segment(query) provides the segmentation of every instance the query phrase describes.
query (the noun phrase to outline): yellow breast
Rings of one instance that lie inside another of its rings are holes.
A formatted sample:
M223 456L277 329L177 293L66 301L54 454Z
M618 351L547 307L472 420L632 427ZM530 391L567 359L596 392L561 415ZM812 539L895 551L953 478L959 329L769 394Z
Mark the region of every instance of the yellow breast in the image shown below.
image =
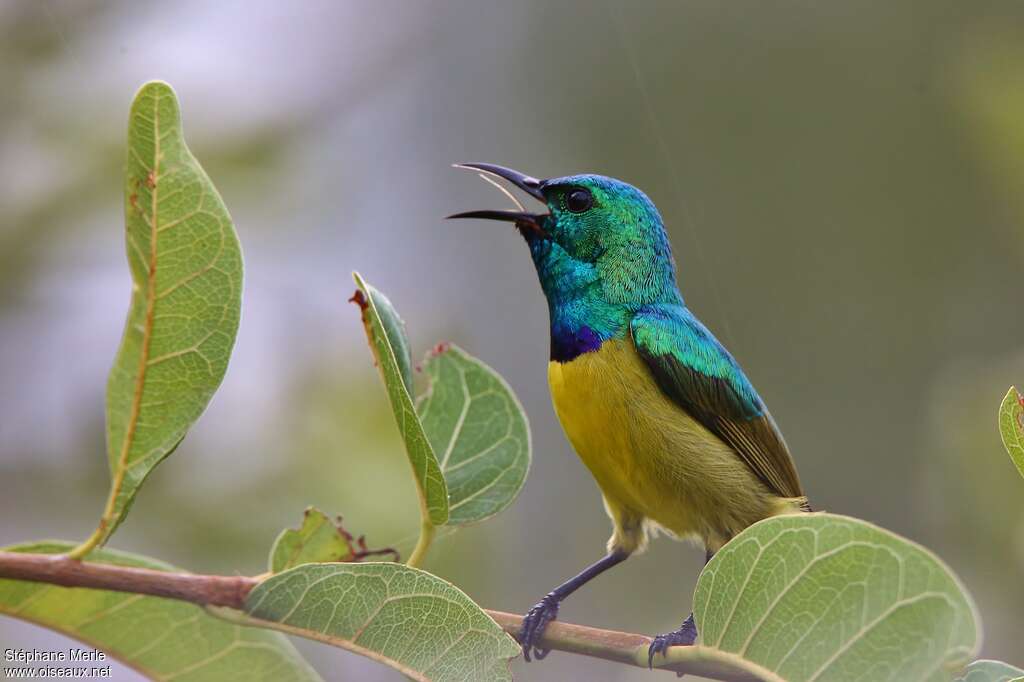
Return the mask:
M700 537L713 546L755 521L774 512L772 497L732 449L668 398L657 385L650 370L628 339L606 341L598 351L586 353L567 363L550 362L548 376L555 410L570 442L599 485L617 530L611 544L624 543L629 551L642 547L651 521L678 535Z

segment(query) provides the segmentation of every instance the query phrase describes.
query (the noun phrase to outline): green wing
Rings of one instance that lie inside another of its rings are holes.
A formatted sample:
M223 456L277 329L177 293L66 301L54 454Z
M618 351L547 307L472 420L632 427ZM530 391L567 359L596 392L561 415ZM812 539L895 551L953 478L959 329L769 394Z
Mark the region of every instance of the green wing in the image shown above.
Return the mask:
M771 491L782 497L800 497L804 495L793 461L782 436L759 396L734 359L703 324L683 306L675 305L644 306L632 319L631 330L636 349L648 365L661 389L686 412L729 445Z

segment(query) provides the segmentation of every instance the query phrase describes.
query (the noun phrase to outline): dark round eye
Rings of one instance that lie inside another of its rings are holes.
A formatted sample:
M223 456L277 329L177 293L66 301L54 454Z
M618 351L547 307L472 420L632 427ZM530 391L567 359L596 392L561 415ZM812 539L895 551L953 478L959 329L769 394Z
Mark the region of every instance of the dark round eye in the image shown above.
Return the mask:
M566 194L566 206L570 212L577 213L581 213L589 209L593 203L593 197L589 191L585 189L575 189Z

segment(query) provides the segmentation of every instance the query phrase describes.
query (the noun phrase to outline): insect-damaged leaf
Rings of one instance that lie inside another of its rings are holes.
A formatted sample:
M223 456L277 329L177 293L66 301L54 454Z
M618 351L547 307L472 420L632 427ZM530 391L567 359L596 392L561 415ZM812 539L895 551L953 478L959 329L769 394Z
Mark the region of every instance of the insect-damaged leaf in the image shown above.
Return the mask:
M432 351L422 366L430 381L429 389L417 400L417 409L425 431L440 459L440 466L449 490L449 525L479 521L500 512L513 501L524 483L531 457L530 433L525 413L509 386L495 371L457 346L445 344Z
M99 532L102 543L121 521L145 478L177 445L208 404L224 375L239 323L242 286L242 260L237 236L219 193L185 145L176 95L167 83L151 82L141 88L131 106L125 176L126 245L133 285L130 305L123 338L108 380L106 413L108 457L112 475L112 495Z
M367 557L390 554L395 562L400 558L394 549L371 550L367 548L363 537L356 538L341 526L341 518L334 523L320 510L310 507L305 512L301 526L297 529L284 529L274 543L270 556L270 572L277 573L302 564L329 562L348 562L359 561Z
M224 680L319 682L320 678L282 634L254 628L245 628L217 619L195 604L163 598L103 590L61 587L43 583L0 579L0 613L48 627L99 649L157 681L194 682L220 682ZM131 554L104 549L93 552L89 558L91 562L169 571L177 570L162 562ZM72 544L52 541L24 544L4 549L16 552L60 554L70 551Z
M412 468L423 508L432 525L443 525L448 519L448 490L433 449L416 414L409 388L411 384L411 362L403 326L398 315L386 297L365 282L357 272L352 274L359 289L352 299L359 304L366 333L385 387ZM385 325L384 319L391 320Z

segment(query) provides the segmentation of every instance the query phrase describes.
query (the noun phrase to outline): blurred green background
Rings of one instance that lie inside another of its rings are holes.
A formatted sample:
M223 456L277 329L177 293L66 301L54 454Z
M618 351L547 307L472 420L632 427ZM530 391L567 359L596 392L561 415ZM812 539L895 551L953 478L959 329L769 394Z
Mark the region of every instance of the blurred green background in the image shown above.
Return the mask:
M489 607L520 612L601 553L610 529L594 484L565 441L553 414L546 385L547 311L525 248L509 225L442 221L452 211L505 206L506 199L450 162L490 160L542 177L589 171L618 176L648 191L669 225L686 300L741 361L785 432L815 508L866 518L932 547L961 575L979 603L986 629L984 654L1019 664L1024 606L1024 487L998 442L995 411L1010 382L1024 383L1024 324L1020 278L1024 244L1024 2L1004 1L684 2L112 2L39 0L0 5L0 544L43 537L82 538L91 531L107 491L102 419L105 377L119 339L130 292L124 253L120 172L128 107L136 87L149 78L167 79L180 94L189 144L220 189L236 221L247 259L243 323L226 380L210 408L177 452L155 472L111 546L157 556L196 571L259 573L273 538L311 503L344 516L350 529L408 553L414 543L417 511L412 484L350 295L352 268L386 291L404 314L418 355L439 339L453 340L504 373L525 404L534 430L534 463L519 503L497 519L441 538L426 565ZM702 551L662 539L648 552L587 586L561 609L564 620L648 633L673 629L688 612ZM539 665L512 664L520 680L650 680L646 672L556 653ZM337 649L301 644L326 680L396 680L398 674ZM0 647L63 646L61 637L8 619L0 620ZM139 679L122 667L117 679Z

